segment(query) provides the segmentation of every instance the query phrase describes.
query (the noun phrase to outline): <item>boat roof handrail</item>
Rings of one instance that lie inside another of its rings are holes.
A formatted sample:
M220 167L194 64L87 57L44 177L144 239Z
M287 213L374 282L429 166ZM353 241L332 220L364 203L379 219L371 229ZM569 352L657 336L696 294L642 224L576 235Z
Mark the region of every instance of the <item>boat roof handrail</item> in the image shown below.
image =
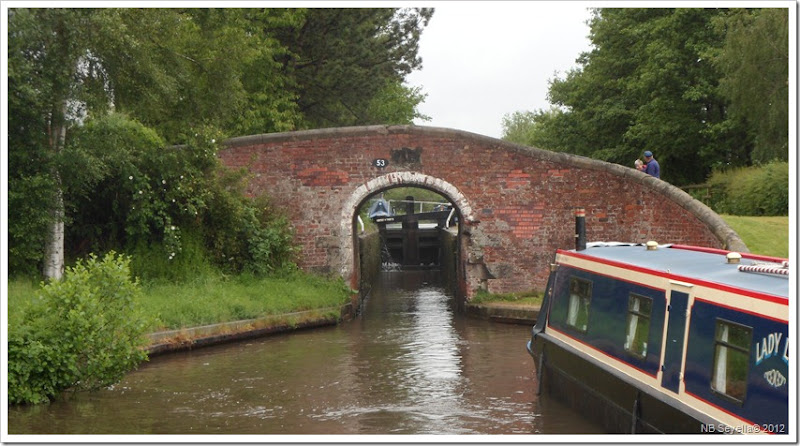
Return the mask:
M754 265L738 265L738 271L743 272L786 275L787 277L789 274L788 267L778 266Z

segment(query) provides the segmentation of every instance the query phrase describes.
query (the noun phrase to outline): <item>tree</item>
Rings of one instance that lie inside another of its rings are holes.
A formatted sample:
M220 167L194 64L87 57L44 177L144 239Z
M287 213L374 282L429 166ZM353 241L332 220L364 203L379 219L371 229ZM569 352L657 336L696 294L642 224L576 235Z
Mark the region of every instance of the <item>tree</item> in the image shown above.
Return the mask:
M576 153L577 148L589 146L586 142L581 141L581 136L576 133L560 131L565 127L563 123L575 120L570 114L556 107L547 110L538 110L534 112L526 111L519 111L504 116L502 124L503 128L503 139L516 143L536 147L545 148L552 151ZM576 123L573 123L572 128L576 127Z
M64 207L61 172L53 160L64 147L68 127L75 114L70 108L77 103L80 84L85 74L81 62L86 54L84 30L91 15L90 10L38 9L11 9L9 13L9 90L13 98L9 102L11 114L20 113L20 118L31 117L31 122L10 120L9 163L14 176L9 179L10 190L15 185L31 186L31 180L42 186L36 191L47 196L41 208L35 209L38 223L46 222L46 237L44 241L43 275L49 279L60 279L64 269ZM12 243L32 241L24 229L12 239ZM29 155L43 163L29 172L24 163L30 163ZM11 193L10 206L19 205L26 197ZM14 188L14 193L20 193L24 188ZM41 180L49 175L49 181Z
M284 131L317 126L407 122L419 116L416 107L425 98L418 88L403 86L404 76L421 65L417 53L419 37L433 11L425 9L116 9L9 9L9 204L18 216L8 225L13 270L29 272L34 266L42 267L46 278L58 280L64 267L65 209L77 210L79 196L104 197L109 201L95 206L115 206L113 199L90 188L121 180L107 176L111 157L99 154L96 141L74 132L89 121L99 122L115 113L143 127L140 133L154 130L151 140L163 140L164 145L183 144L201 151L212 149L195 143L200 135L215 134L217 142L226 136ZM124 141L130 134L127 125L109 125L108 141ZM149 143L137 148L119 147L119 155L139 150L144 154L151 150ZM172 226L164 216L148 221L159 229Z
M585 150L593 157L628 165L645 150L652 150L666 168L664 178L677 184L683 184L702 181L709 172L711 163L720 158L733 159L731 153L719 153L720 148L737 147L733 140L742 134L735 129L725 132L716 129L726 129L725 103L716 90L719 75L704 57L711 47L718 45L722 38L709 26L711 18L720 12L704 9L603 9L597 11L592 22L592 38L596 48L583 59L584 69L563 81L554 81L551 87L551 98L558 104L570 106L576 113L583 135L590 135L599 145ZM741 164L745 160L732 160Z
M378 123L379 119L370 116L370 110L375 111L372 99L396 85L400 85L406 74L419 67L422 62L417 55L419 38L433 13L431 9L405 9L361 8L355 9L313 8L305 11L305 19L300 27L280 30L277 37L289 51L283 61L286 70L292 74L295 81L293 88L299 109L303 116L303 128L310 128ZM411 95L419 92L408 90Z
M117 104L124 103L131 91L150 93L140 95L148 103L137 110L153 110L166 103L163 93L175 78L164 74L166 65L154 61L156 43L151 40L161 29L175 25L168 10L151 10L146 26L137 24L138 16L125 13L132 10L35 8L9 10L9 67L10 115L20 118L11 121L9 144L11 175L9 182L11 205L31 209L26 192L36 193L38 207L31 210L38 229L46 222L42 271L46 279L59 280L64 270L65 201L65 186L79 187L78 182L89 177L88 172L78 169L68 169L61 163L74 161L62 153L70 137L71 129L93 115L102 116ZM16 250L28 253L29 248L21 249L22 244L40 243L29 229L12 224L9 229ZM158 85L167 85L159 90ZM40 199L45 194L46 202Z
M771 9L733 10L717 22L718 26L727 31L724 46L714 60L724 74L720 82L720 90L730 101L729 110L732 116L745 120L754 138L753 161L757 163L765 163L775 159L788 161L789 87L789 45L788 8L773 8Z
M214 126L229 135L275 132L295 129L300 119L291 74L285 71L279 60L287 51L273 36L275 28L296 26L303 13L294 9L106 9L99 12L98 22L108 25L99 27L102 38L96 51L112 95L114 109L154 129L170 143L179 144L192 138L196 128ZM132 33L121 32L111 24L115 24Z
M714 166L749 164L753 144L743 120L728 113L728 101L718 88L722 74L712 57L723 45L726 33L713 23L727 14L727 10L694 8L608 8L594 10L590 25L593 48L578 58L579 67L568 72L565 77L551 80L548 98L555 108L551 111L534 113L531 120L536 130L528 132L542 148L567 151L629 166L645 150L652 150L664 168L663 178L678 185L703 181Z
M430 121L430 117L420 113L417 108L424 100L427 95L422 93L420 87L409 87L391 79L371 100L366 112L368 117L363 124L386 124L405 125L412 124L414 119L419 119L425 121Z

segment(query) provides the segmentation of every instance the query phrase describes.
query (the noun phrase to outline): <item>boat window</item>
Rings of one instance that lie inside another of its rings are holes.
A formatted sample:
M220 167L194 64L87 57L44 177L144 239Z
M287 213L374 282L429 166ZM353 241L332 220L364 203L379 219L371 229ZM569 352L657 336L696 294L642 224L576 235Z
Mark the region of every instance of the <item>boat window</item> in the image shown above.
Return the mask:
M714 356L711 386L713 390L729 399L739 403L744 401L746 394L747 374L752 335L752 328L717 318L715 332Z
M592 283L590 281L574 277L570 280L570 291L569 304L567 316L567 325L572 327L580 331L586 332L588 327L589 311L591 296Z
M625 350L641 358L646 357L648 343L652 305L652 299L632 293L629 295L627 325L627 332L624 346Z

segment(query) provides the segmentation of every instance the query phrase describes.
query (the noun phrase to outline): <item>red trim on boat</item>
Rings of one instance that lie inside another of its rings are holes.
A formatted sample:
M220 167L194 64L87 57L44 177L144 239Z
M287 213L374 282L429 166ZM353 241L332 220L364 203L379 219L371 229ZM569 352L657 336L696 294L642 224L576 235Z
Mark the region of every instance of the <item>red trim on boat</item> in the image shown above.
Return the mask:
M571 251L558 250L556 254L561 254L567 256L598 263L621 268L642 273L650 274L668 279L676 280L695 284L748 297L788 306L788 298L740 288L732 286L695 278L686 277L622 262L587 255Z

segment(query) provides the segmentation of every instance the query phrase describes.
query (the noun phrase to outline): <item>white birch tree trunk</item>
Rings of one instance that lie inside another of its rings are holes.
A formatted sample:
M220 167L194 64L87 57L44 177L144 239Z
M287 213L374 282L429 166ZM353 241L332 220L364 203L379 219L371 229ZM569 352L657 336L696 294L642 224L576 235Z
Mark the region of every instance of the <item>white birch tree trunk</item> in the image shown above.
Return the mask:
M56 185L51 211L51 221L48 233L44 256L43 274L46 280L61 280L64 270L64 247L65 243L64 218L65 214L63 194L60 173L54 168L54 181ZM65 144L67 103L65 99L62 104L60 116L52 118L50 142L53 152L60 152Z
M61 280L64 270L64 208L63 193L60 187L60 176L56 173L58 186L53 200L53 207L51 211L52 222L50 224L45 250L43 273L46 280Z

